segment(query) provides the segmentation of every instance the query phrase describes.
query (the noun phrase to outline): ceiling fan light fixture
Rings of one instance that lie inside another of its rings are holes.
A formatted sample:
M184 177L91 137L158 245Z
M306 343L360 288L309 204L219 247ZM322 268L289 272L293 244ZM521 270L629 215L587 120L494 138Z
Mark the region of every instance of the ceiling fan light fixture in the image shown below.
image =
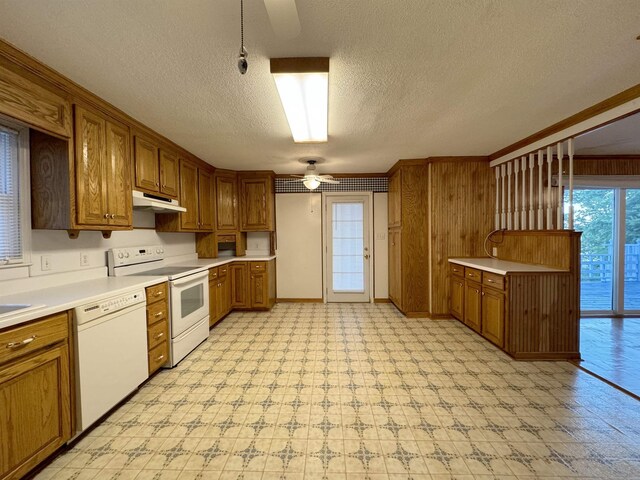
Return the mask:
M282 105L295 143L320 143L328 141L328 91L329 57L311 57L309 58L281 58L271 59L271 70Z
M319 187L320 183L319 181L314 178L309 178L311 179L306 179L303 181L303 185L308 189L310 190L314 190Z

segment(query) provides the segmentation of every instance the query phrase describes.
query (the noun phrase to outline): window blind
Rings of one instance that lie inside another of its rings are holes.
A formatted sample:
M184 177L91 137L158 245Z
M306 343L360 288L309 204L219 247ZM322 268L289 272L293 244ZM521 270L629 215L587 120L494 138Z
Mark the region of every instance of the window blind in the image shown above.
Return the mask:
M23 256L19 192L18 147L18 132L12 130L0 125L0 265L20 262Z

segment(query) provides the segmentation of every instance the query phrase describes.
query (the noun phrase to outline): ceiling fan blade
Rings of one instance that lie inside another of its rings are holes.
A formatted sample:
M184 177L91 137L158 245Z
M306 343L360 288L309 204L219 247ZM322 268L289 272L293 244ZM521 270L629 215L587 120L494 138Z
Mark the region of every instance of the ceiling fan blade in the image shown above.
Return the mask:
M321 177L327 179L331 179L335 178L331 175L327 174L321 174L323 175L318 175L316 176Z
M303 178L299 178L301 179L297 179L287 180L283 183L289 183L302 182L306 180Z
M327 178L323 176L317 176L316 178L319 182L324 183L337 184L341 183L339 181L332 178Z
M286 39L291 39L297 37L301 31L301 27L296 5L295 0L264 0L265 5L274 33L279 37Z
M290 176L295 178L304 179L305 177L306 176L300 175L291 174Z

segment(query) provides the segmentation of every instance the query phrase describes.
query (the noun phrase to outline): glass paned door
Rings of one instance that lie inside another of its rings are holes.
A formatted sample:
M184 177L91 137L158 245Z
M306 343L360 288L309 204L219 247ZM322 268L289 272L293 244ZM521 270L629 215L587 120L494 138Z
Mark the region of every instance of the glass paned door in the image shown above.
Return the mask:
M625 232L624 247L624 310L635 312L640 311L640 189L625 189L625 223L624 228Z
M369 275L371 255L369 248L369 211L370 195L353 194L355 195L326 196L326 242L327 250L326 266L327 302L370 302L370 279Z
M581 310L586 312L591 311L611 311L613 307L614 270L615 240L614 230L615 220L615 189L581 189L574 191L574 221L575 229L583 232L581 242ZM565 204L569 203L565 197Z

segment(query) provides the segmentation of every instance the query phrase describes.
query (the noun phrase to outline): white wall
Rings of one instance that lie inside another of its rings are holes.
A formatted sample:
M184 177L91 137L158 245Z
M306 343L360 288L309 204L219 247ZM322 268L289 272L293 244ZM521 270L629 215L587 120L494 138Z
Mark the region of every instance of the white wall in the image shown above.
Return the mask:
M289 193L276 195L277 267L277 294L279 298L322 298L322 248L321 193Z
M388 193L374 193L374 265L374 298L379 299L384 299L388 298L388 242L387 238L388 230L388 210L387 205Z
M322 249L322 228L321 193L288 193L276 195L277 253L277 294L279 298L312 298L319 299L323 296L322 273L323 266ZM374 193L374 203L374 294L374 298L388 298L387 193Z

